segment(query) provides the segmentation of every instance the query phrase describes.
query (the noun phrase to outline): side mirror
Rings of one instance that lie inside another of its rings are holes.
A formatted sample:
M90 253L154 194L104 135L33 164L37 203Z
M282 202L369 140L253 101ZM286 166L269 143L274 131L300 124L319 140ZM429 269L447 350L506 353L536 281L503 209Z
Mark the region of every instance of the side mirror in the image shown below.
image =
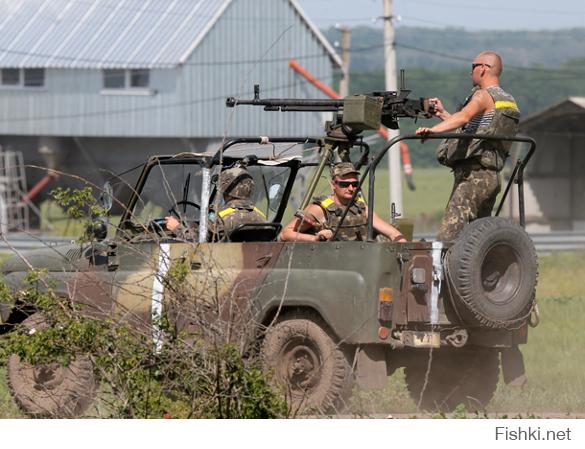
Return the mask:
M102 187L102 192L98 200L98 204L106 211L106 213L110 211L112 207L113 203L113 188L108 180Z
M270 210L276 212L279 208L282 196L282 186L279 184L274 184L270 186L268 193L268 203Z
M101 219L97 219L88 225L87 234L89 236L96 239L98 241L102 241L107 238L108 228L107 223Z

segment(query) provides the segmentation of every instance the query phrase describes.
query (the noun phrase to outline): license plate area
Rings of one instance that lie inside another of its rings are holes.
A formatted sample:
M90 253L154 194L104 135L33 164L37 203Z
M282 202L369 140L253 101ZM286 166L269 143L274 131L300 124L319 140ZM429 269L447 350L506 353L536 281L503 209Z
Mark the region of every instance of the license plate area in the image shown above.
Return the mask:
M439 332L421 331L402 331L400 334L400 339L402 343L406 346L418 348L439 348L441 345L440 334Z

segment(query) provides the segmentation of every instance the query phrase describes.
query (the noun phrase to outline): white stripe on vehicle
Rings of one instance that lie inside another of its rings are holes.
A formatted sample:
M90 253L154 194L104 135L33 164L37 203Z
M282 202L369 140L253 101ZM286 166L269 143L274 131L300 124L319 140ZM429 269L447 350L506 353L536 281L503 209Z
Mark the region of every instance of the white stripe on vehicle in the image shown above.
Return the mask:
M433 274L431 294L430 313L430 319L431 325L438 324L438 317L439 313L438 306L438 300L440 292L443 275L443 268L441 259L443 247L443 242L433 242L432 245L433 250L432 254L433 264Z
M170 264L170 243L161 243L159 247L159 254L157 268L153 284L151 310L151 317L153 328L153 339L155 346L155 352L158 353L162 350L163 338L162 331L156 323L161 318L163 309L162 305L164 296L164 285L163 281L168 271Z

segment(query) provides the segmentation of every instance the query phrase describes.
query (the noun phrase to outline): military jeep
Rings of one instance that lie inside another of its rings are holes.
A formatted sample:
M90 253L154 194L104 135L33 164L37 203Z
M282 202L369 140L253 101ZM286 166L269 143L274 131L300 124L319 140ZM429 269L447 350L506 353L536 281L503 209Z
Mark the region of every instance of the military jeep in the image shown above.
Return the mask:
M397 137L373 157L358 131L379 127L380 108L388 102L389 126L395 124L396 115L411 116L413 109L425 107L425 102L405 103L405 95L386 95L383 100L356 98L345 104L347 122L338 122L348 140L329 133L329 139L267 137L238 139L225 143L216 154L187 153L149 158L122 208L120 223L108 238L103 226L94 226L94 240L26 252L8 259L2 267L3 281L18 293L30 269L45 269L52 275L55 293L80 305L92 317L115 317L151 332L155 351L166 343L164 333L157 324L163 314L181 334L197 336L222 332L245 349L245 354L258 355L275 383L284 385L291 403L299 410L341 411L355 382L366 388L383 388L393 371L404 366L407 387L418 407L429 410L451 410L462 402L470 409L480 409L489 402L497 386L501 365L506 382L522 383L525 369L518 346L527 342L527 326L534 323L537 262L533 243L524 230L523 169L535 150L534 140L525 137L477 136L496 141L510 140L530 145L529 152L516 163L494 216L472 221L454 242L429 241L391 242L376 237L370 213L367 238L362 241L284 242L277 240L293 193L300 185L308 168L315 171L300 208L305 206L316 189L321 173L337 151L343 158L360 153L354 160L362 172L360 184L372 210L375 203L375 174L382 157L400 140L422 138L414 135ZM19 406L32 415L80 416L91 404L96 386L90 362L81 356L67 366L29 365L13 354L8 363L8 382ZM222 241L215 241L212 232L220 202L216 186L223 168L244 164L257 184L253 202L268 217L265 224L241 225ZM21 310L16 296L14 307L2 305L2 330L8 331L21 321L31 331L45 324L35 310ZM498 216L514 184L518 187L520 225ZM322 153L320 163L306 163L299 157L288 157L287 148L302 144ZM164 229L164 215L176 215L188 230L189 238L180 238ZM168 278L178 264L186 269L177 291L171 291ZM246 144L271 149L264 157ZM442 134L425 138L461 138L461 134ZM277 145L289 145L277 152Z

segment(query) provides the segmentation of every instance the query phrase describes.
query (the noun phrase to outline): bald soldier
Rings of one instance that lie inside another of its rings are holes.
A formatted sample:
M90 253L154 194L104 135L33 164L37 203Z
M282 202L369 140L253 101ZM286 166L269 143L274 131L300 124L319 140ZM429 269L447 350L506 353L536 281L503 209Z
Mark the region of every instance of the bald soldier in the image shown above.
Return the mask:
M280 239L284 241L326 241L331 239L345 209L349 205L354 193L358 186L360 173L355 168L351 162L340 162L331 169L331 188L333 193L329 196L315 197L312 203L303 211L297 213L291 222L286 225L280 235ZM367 240L367 221L369 210L364 200L359 195L357 201L349 207L348 213L340 227L336 240ZM373 218L374 229L379 233L396 242L406 242L405 238L398 229L381 219L375 212Z
M437 238L444 241L454 240L466 224L477 218L490 216L501 187L499 173L502 169L512 143L509 142L475 139L449 139L441 142L437 150L437 157L440 163L452 168L454 173L454 185L440 228ZM432 127L419 127L415 133L421 135L454 131L465 134L484 134L514 136L518 128L520 113L514 98L500 87L500 77L503 70L502 60L499 55L491 51L484 51L475 57L472 63L470 73L473 85L471 93L459 110L452 114L445 110L441 101L437 98L429 99L434 106L434 114L443 121Z

